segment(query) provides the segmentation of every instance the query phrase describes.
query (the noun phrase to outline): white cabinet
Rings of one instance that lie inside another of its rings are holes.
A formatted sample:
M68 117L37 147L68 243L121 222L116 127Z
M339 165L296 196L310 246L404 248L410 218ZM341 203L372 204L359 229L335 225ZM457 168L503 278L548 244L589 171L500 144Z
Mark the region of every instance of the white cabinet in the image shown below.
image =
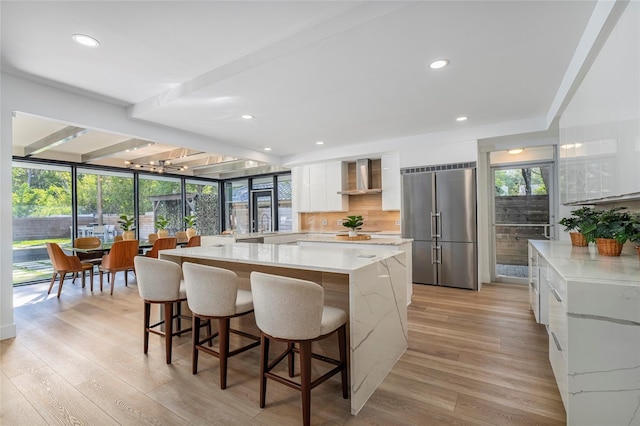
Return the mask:
M346 165L339 161L327 163L292 167L292 178L293 196L292 205L294 212L315 212L348 211L348 196L337 193L346 189L346 180L347 176Z
M623 252L619 257L598 256L595 247L573 247L567 242L531 240L530 244L538 253L540 288L547 288L546 303L548 307L549 359L566 412L568 425L603 425L638 424L638 402L640 398L640 310L640 265L635 254ZM546 263L546 271L540 269L543 259Z
M381 166L382 170L381 174L382 184L382 211L393 210L400 210L401 202L401 183L400 168L399 153L383 155L381 161Z
M536 322L543 324L548 324L548 303L547 299L548 291L548 265L546 261L530 243L529 246L529 295L530 307L534 315Z
M560 165L559 169L560 197L562 203L589 201L625 196L629 197L640 196L640 108L640 22L640 2L631 2L627 7L560 118Z

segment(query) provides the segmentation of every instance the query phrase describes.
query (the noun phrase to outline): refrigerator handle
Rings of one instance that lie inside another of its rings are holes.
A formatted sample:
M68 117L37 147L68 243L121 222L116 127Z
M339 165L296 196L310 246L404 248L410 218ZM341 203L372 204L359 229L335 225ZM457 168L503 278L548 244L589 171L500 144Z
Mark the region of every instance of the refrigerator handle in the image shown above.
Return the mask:
M437 264L441 264L442 262L442 247L440 246L435 246L436 254L436 259L435 263Z
M441 213L439 212L433 213L435 212L431 212L431 237L432 239L441 238L440 232L441 226L440 221ZM434 230L435 228L435 232L434 234Z
M437 247L434 245L432 245L431 252L431 263L433 264L437 263L436 258L437 257L436 253Z

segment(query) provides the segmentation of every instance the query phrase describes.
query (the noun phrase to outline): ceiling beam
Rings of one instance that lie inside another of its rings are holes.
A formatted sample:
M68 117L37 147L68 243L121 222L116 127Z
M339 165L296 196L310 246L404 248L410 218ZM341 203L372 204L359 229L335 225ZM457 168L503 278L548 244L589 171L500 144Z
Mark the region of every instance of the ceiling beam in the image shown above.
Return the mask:
M202 151L186 148L177 148L166 151L130 160L131 164L146 164L152 161L156 162L162 160L171 160L172 163L176 163L185 158L191 156L195 155L202 154Z
M81 155L81 161L85 163L90 161L112 156L118 153L125 151L134 150L138 148L155 144L154 142L138 139L130 139L125 141Z
M87 128L83 128L71 126L68 126L47 136L25 147L24 152L25 157L29 157L43 152L63 144L75 138L88 132Z
M220 173L231 172L241 170L243 169L257 167L263 164L255 161L249 160L241 159L239 160L229 161L216 164L207 167L203 167L199 168L193 170L193 176L199 176Z

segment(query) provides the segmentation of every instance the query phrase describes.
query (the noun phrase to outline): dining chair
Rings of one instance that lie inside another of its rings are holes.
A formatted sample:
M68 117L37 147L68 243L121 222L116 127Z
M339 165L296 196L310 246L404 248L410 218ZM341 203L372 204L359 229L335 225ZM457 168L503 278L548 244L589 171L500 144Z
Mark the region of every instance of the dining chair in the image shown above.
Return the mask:
M197 247L201 246L201 236L199 235L193 235L189 240L186 245L186 247Z
M80 249L97 249L101 247L102 243L100 239L94 236L95 237L79 237L74 240L74 247ZM76 256L82 261L95 265L99 265L101 261L103 253L100 249L95 251L86 253L84 252L76 252Z
M347 315L344 310L324 305L324 291L321 285L309 281L255 272L250 273L251 289L253 296L256 324L261 333L260 394L260 407L265 408L267 379L271 379L302 392L303 425L310 426L310 391L336 373L341 373L343 398L348 399L346 339L346 327ZM312 353L312 342L323 339L338 332L339 360ZM300 384L271 371L287 357L289 365L288 371L289 377L294 377L294 353L298 353L300 360ZM337 366L315 380L311 380L311 365L312 357ZM269 340L287 342L287 349L269 364Z
M180 330L180 303L187 300L185 287L182 281L182 271L180 265L169 261L142 256L136 256L134 259L139 293L144 302L144 337L143 350L147 355L149 342L149 333L165 336L165 355L167 364L171 364L172 344L172 337L192 330L191 327ZM151 307L154 303L163 305L163 320L151 325L150 317ZM173 325L174 319L178 319L177 329L174 331ZM157 328L164 324L164 332ZM174 305L178 306L174 311Z
M172 249L176 248L177 244L176 243L176 237L169 237L167 238L158 238L153 244L152 248L145 253L146 257L158 258L158 254L159 250Z
M59 273L60 277L57 298L60 298L64 280L66 274L70 272L74 273L81 272L82 274L82 287L85 288L85 274L88 269L90 271L91 287L91 291L93 288L93 264L89 263L84 263L76 256L72 256L66 255L57 243L46 243L46 248L53 267L53 274L51 280L50 286L47 293L50 294L54 284L56 277Z
M253 313L253 304L251 292L246 290L238 289L238 276L232 271L216 267L185 262L182 266L188 306L192 312L193 319L192 324L192 373L197 375L198 353L201 351L219 358L220 389L226 389L227 383L227 362L229 357L236 355L259 345L259 337L230 328L230 319ZM218 331L200 340L201 320L207 321L218 320ZM251 340L248 344L231 351L229 342L230 332ZM219 338L218 351L204 345L211 343L215 337Z
M133 270L135 275L134 259L138 252L138 240L125 240L114 242L109 253L103 256L101 264L99 268L99 274L100 290L103 291L103 273L113 274L110 281L111 287L110 295L113 295L114 285L117 271L124 271L125 286L128 286L128 271Z
M125 240L123 239L125 238L121 235L116 235L114 238L114 242L121 241Z
M177 240L177 243L184 243L188 242L189 238L187 235L186 231L180 231L176 232L175 236Z
M97 225L93 227L92 234L95 237L99 237L104 240L106 237L106 229L104 225Z

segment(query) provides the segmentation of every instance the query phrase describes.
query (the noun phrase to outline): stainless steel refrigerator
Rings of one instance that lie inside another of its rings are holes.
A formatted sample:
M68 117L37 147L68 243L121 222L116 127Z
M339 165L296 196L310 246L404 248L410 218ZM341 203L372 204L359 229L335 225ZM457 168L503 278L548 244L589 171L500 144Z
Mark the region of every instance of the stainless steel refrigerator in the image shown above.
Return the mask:
M424 172L425 168L402 170L402 237L413 239L413 283L429 284L470 289L478 289L477 257L476 206L476 177L475 168L465 168Z

